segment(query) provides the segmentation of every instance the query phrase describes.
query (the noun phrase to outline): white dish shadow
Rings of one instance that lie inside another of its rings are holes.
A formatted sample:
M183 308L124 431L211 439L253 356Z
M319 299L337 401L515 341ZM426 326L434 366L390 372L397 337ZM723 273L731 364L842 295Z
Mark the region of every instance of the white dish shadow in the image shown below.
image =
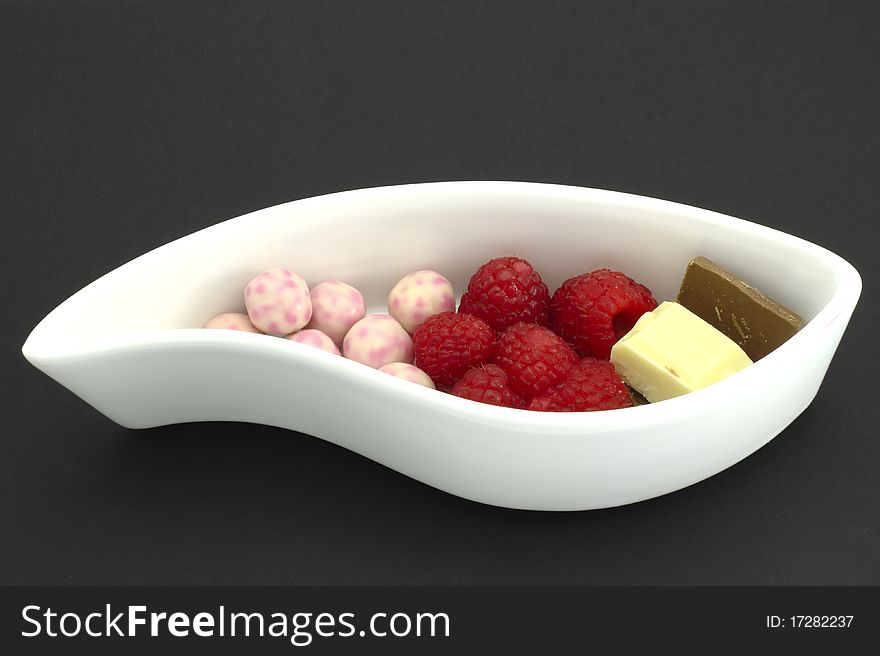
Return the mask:
M21 350L30 362L122 426L140 428L194 421L245 421L293 429L331 441L447 492L484 503L523 509L576 510L618 506L668 493L707 478L748 456L784 429L813 400L858 299L862 281L852 265L819 246L763 226L689 206L627 194L566 186L513 182L446 182L357 190L286 203L226 221L153 250L95 281L58 306L32 332ZM595 413L539 413L478 404L418 386L307 346L261 335L197 328L216 313L243 309L242 288L257 271L282 264L295 269L311 284L334 277L359 287L373 311L382 310L387 291L399 277L415 269L434 268L448 276L460 293L474 269L489 258L513 253L530 259L552 290L567 277L603 266L618 269L649 286L659 300L674 298L686 263L697 254L709 256L809 320L794 338L748 369L705 390L653 405Z

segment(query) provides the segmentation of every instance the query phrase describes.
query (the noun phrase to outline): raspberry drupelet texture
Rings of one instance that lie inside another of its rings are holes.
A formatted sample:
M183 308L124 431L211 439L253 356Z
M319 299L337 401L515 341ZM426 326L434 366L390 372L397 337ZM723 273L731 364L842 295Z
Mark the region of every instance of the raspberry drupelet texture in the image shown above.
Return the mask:
M524 400L510 388L508 378L504 371L496 365L489 364L471 369L453 386L451 393L462 398L489 404L515 408L524 408Z
M565 379L576 364L578 359L572 348L561 338L545 327L527 323L518 323L507 329L497 342L494 361L507 375L512 389L522 396L528 399L540 394Z
M547 325L549 318L549 293L547 287L529 262L524 259L510 256L492 259L477 270L470 280L467 290L462 297L459 307L459 312L472 314L483 319L494 329L500 332L519 322L536 323L540 325Z
M580 412L626 408L633 405L630 393L610 362L591 357L586 357L578 363L567 378L560 384L533 398L527 407L531 410L557 412Z
M590 355L603 359L609 359L612 345L632 328L641 315L656 308L658 304L648 288L636 282L622 273L608 269L602 269L568 279L554 292L551 303L551 324L556 333L573 345L580 355Z
M427 318L416 330L413 336L416 366L429 375L439 389L447 389L463 376L468 369L489 362L493 354L495 337L495 333L486 322L472 315L449 312L442 312Z

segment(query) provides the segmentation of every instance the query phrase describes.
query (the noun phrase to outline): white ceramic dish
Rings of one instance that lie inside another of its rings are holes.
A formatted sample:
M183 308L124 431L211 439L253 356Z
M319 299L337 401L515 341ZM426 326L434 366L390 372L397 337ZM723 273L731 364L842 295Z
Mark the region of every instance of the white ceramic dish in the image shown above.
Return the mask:
M524 509L569 510L617 506L668 493L714 475L757 450L785 428L813 400L861 292L860 276L845 260L818 246L769 228L689 206L616 192L542 184L501 182L452 182L365 189L291 202L226 221L149 252L92 283L55 308L33 331L22 348L26 359L116 422L134 428L210 420L256 422L296 430L326 439L447 492L484 503ZM698 253L714 259L810 320L800 333L754 366L706 390L653 405L596 413L537 413L478 404L414 385L307 346L261 335L218 330L194 330L216 313L243 308L241 290L256 271L281 264L293 267L312 284L327 278L344 279L362 290L373 312L382 309L389 287L403 274L421 268L438 268L461 290L476 267L492 257L513 253L530 259L552 289L569 276L603 266L619 269L649 286L659 300L674 298L686 263Z

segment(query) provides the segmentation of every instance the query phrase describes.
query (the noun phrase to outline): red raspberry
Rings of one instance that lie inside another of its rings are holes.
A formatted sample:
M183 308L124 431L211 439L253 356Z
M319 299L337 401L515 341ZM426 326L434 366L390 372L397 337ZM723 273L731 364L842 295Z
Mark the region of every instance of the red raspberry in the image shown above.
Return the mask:
M468 314L458 314L448 311L431 316L417 328L413 336L416 365L428 374L438 388L449 388L471 368L490 361L496 334L485 321Z
M578 364L565 381L541 395L534 398L527 407L531 410L563 412L577 412L618 409L633 406L630 394L611 362L587 357Z
M499 366L489 364L468 370L464 375L452 388L451 393L462 398L489 404L507 407L520 408L524 407L524 400L510 388L507 375Z
M552 325L557 334L573 345L581 355L590 355L607 360L616 341L630 330L641 315L657 307L657 303L649 289L619 272L605 269L567 279L554 293L551 303Z
M507 374L511 388L519 394L529 399L542 393L549 388L565 379L577 362L578 358L570 346L548 328L528 323L518 323L507 329L497 342L494 362Z
M549 293L547 287L528 261L517 257L502 257L491 260L479 268L470 280L466 291L460 301L459 312L470 313L485 320L497 331L501 332L517 322L536 323L540 325L547 325L549 318Z

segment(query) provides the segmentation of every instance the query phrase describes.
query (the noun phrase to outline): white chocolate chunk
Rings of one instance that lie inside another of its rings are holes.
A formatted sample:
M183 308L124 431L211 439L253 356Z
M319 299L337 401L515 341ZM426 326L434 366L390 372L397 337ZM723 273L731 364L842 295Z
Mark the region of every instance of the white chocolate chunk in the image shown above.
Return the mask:
M701 389L720 381L752 364L751 360L735 342L682 305L674 302L664 302L651 312L642 315L630 331L615 344L611 352L611 360L620 376L633 388L651 402L661 401Z

